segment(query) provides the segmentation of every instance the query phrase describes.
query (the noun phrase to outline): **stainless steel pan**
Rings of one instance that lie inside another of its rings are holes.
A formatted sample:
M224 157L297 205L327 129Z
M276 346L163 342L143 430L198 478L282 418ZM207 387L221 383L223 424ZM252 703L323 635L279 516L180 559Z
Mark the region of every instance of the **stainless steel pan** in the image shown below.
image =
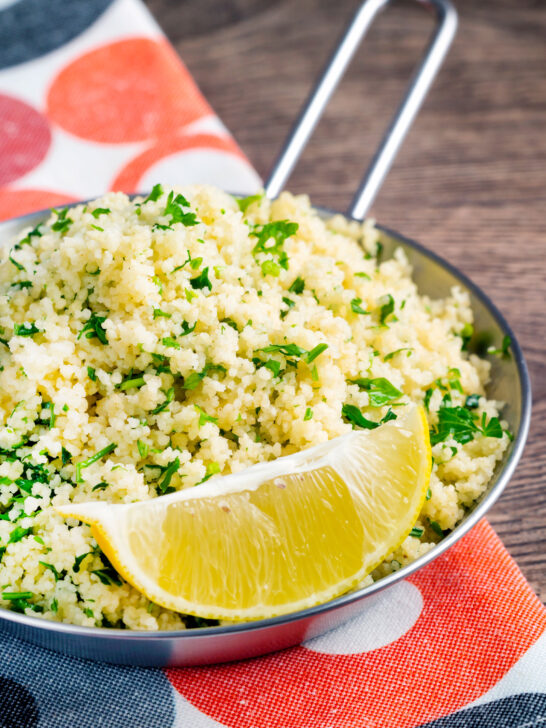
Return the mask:
M421 293L434 297L444 296L451 286L458 285L469 292L481 343L486 338L497 346L507 334L511 340L511 359L493 358L489 397L506 402L503 414L515 436L510 448L499 464L486 493L456 528L428 553L406 567L367 587L344 595L330 602L286 616L228 626L155 633L83 627L53 622L0 609L0 627L18 637L46 647L79 657L132 665L165 666L207 664L252 657L299 643L339 625L361 611L367 599L425 566L453 545L480 519L496 500L509 480L521 455L528 432L531 402L529 376L519 344L504 318L487 296L456 268L413 241L393 231L380 227L387 257L398 245L404 249L414 269L414 277ZM437 25L427 51L347 213L350 218L362 220L373 200L415 115L445 55L456 30L456 13L448 0L418 0L419 4L435 13ZM391 0L367 0L359 8L302 112L265 186L266 194L272 198L279 194L338 82L375 15ZM0 224L0 242L6 243L25 227L37 224L47 213L39 212ZM479 343L476 335L470 347ZM333 213L324 209L325 217Z

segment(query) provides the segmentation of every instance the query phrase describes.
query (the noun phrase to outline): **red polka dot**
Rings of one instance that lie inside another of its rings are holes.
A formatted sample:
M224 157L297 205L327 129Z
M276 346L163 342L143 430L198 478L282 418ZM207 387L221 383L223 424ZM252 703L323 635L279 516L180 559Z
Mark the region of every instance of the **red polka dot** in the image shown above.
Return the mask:
M46 190L34 189L25 189L17 190L4 188L0 190L0 220L5 220L43 209L54 207L76 201L75 199L65 194Z
M39 164L45 156L51 142L51 135L47 120L31 106L15 98L0 94L0 185L6 184L21 177Z
M141 38L131 38L100 47L78 58L60 72L53 82L48 94L47 107L49 118L69 132L79 137L105 143L135 142L166 134L211 112L188 72L166 41Z
M151 148L146 150L128 163L118 174L112 183L111 189L116 191L133 192L139 190L140 181L145 173L156 163L165 157L181 151L193 149L214 149L229 152L243 159L245 157L231 138L221 138L213 135L203 134L188 135L180 134L160 141Z

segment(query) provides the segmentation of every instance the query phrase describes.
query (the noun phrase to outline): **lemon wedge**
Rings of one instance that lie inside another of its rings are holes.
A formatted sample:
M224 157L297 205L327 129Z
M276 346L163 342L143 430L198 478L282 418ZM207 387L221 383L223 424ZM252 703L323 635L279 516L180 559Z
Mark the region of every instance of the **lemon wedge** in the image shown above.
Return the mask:
M426 417L422 407L410 406L404 415L373 430L356 431L309 449L149 501L115 506L104 502L76 503L56 508L62 516L79 519L91 525L94 538L120 574L151 601L175 611L210 618L238 621L266 618L306 608L331 599L353 588L406 538L421 509L430 480L431 454Z

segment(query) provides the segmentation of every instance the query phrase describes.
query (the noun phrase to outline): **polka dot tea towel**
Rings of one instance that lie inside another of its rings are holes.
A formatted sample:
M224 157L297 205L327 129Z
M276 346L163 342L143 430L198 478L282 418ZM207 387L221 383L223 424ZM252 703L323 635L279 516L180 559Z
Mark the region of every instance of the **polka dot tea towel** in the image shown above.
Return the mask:
M546 612L489 526L484 521L446 554L414 576L367 601L362 615L342 627L283 652L235 664L199 668L162 670L122 667L80 661L28 645L0 632L0 728L116 728L425 728L513 728L546 724ZM178 183L207 181L233 191L252 192L260 184L257 176L199 92L188 73L138 0L0 0L0 219L4 219L30 211L96 195L110 189L130 191L150 189L155 182Z

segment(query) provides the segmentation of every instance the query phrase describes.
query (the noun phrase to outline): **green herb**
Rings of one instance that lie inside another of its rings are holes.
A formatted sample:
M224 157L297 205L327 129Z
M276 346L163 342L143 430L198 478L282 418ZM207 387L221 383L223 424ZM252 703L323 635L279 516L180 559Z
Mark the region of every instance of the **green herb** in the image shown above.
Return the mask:
M267 275L271 275L275 277L279 277L281 270L281 266L273 260L268 259L261 264L262 275L265 277Z
M305 282L302 278L298 276L289 287L289 292L300 295L304 290L305 286Z
M383 361L387 361L391 360L394 356L404 351L408 352L406 356L409 357L413 353L413 349L408 347L403 347L398 349L397 349L389 353L383 357Z
M143 203L144 204L150 201L157 201L163 194L163 189L161 184L157 184L153 186L151 193L146 197Z
M120 579L118 574L114 570L113 568L109 567L110 568L96 569L91 571L90 573L94 574L98 577L102 584L106 585L110 585L114 584L120 586L122 585L121 579Z
M260 201L264 198L265 192L261 192L259 193L242 198L236 198L237 203L240 211L244 214L247 210L249 206L256 202Z
M26 237L19 241L15 248L20 249L20 247L26 244L31 244L31 238L35 236L38 237L44 236L40 229L43 223L38 223L38 225L28 233Z
M389 409L385 415L384 415L380 421L381 424L397 419L397 415L393 412L393 410L389 408Z
M11 287L19 290L31 288L34 284L30 281L26 280L25 281L21 281L17 282L11 284Z
M255 351L262 351L265 353L272 353L276 352L281 353L288 357L300 357L307 353L307 351L295 344L272 344Z
M179 350L181 348L179 343L174 339L171 337L166 337L162 338L162 343L165 347L178 349Z
M11 252L9 256L9 261L19 270L23 271L25 270L24 266L17 261L13 258Z
M471 323L466 323L461 330L459 334L462 340L461 349L463 351L468 349L468 345L474 333L474 328Z
M234 320L230 318L225 318L221 320L221 324L222 323L226 324L232 328L236 331L239 332L238 326Z
M51 564L43 561L39 561L39 565L40 564L53 573L55 580L55 582L59 581L62 577L62 576L57 570L54 565Z
M510 358L510 351L511 341L510 336L506 335L503 338L502 343L500 348L489 347L487 350L487 354L492 354L504 358Z
M15 543L19 541L23 538L31 533L32 529L30 528L22 528L21 526L17 526L13 531L11 531L8 543Z
M481 432L485 437L502 438L503 434L503 431L498 417L493 417L487 422L486 417L485 411L482 415L481 424Z
M97 208L91 211L92 216L97 220L100 215L107 214L108 214L112 211L108 208Z
M96 230L99 231L104 232L104 228L94 224L91 224L91 228ZM101 271L99 270L94 273L90 273L90 275L96 275Z
M62 465L64 466L71 461L72 457L72 455L68 450L63 447L62 448L61 455L62 461Z
M466 397L465 405L464 406L468 409L474 409L478 408L479 404L479 400L481 395L477 394L471 394Z
M64 404L62 408L63 411L65 412L69 411L69 409L68 405Z
M227 431L220 429L220 435L233 442L236 444L240 443L239 442L239 436L231 431Z
M404 394L395 387L385 378L377 378L373 379L367 378L358 378L354 380L349 380L351 384L356 384L360 389L369 392L369 405L373 407L380 407L398 399Z
M220 473L221 471L219 463L215 462L207 463L206 468L205 477L198 483L200 484L205 482L214 475Z
M370 312L363 309L360 305L362 303L362 299L360 298L353 298L350 303L352 311L357 314L365 315L369 315L371 313Z
M283 248L285 241L290 237L296 233L299 227L297 223L282 220L264 224L266 225L256 226L250 235L257 238L257 242L252 251L254 257L260 254L269 254L277 258L277 262L269 261L269 263L274 262L274 266L269 265L265 265L266 271L262 262L262 271L265 276L267 273L278 275L280 271L279 267L288 270L288 257Z
M313 410L309 407L307 407L306 410L303 420L306 421L313 419Z
M185 293L186 300L191 303L192 300L197 297L198 294L193 291L194 290L189 289L185 289L184 293Z
M81 475L81 471L86 468L90 466L105 456L111 453L116 449L117 445L116 443L111 443L99 451L94 455L76 464L76 482L80 483L84 481Z
M166 397L165 401L150 411L150 414L156 415L165 410L168 406L174 399L175 392L173 386L166 391Z
M290 299L286 297L282 297L282 302L287 306L287 310L281 311L280 314L281 319L285 318L289 312L289 310L295 306L295 302Z
M103 481L99 483L92 488L92 492L100 490L104 490L108 487L109 483Z
M386 325L385 323L388 317L394 312L395 304L394 298L391 294L387 294L380 299L379 318L379 325Z
M431 488L429 487L426 492L425 500L428 501L431 499L432 495Z
M474 416L469 410L463 407L447 407L443 406L438 412L438 424L431 431L431 444L434 445L445 440L451 435L455 441L463 444L473 440L475 434L478 430Z
M180 461L178 457L174 461L169 464L163 473L163 477L161 481L158 485L159 491L164 494L166 493L171 481L172 477L178 470L180 466Z
M45 402L42 406L44 410L49 410L49 416L45 420L47 423L50 430L55 426L56 416L54 412L54 406L53 402Z
M154 307L153 312L153 319L155 320L158 318L162 317L167 318L171 318L173 314L165 312L160 309Z
M8 592L4 591L2 594L2 599L9 601L18 600L23 599L21 600L26 600L30 599L33 595L33 593L29 591L13 592Z
M205 423L210 422L216 425L219 418L208 415L200 406L195 404L194 407L199 414L199 427L203 426Z
M311 377L313 381L318 381L319 377L318 376L318 371L316 365L314 365L311 370Z
M145 384L144 376L140 376L138 377L128 378L122 381L119 385L119 390L126 391L130 389L139 388Z
M428 388L425 393L424 399L423 402L426 410L429 411L429 407L431 398L434 390L432 388Z
M208 276L209 267L205 267L199 275L191 279L190 280L190 284L194 290L199 289L207 288L212 291L212 285Z
M186 211L182 208L189 208L190 204L186 198L183 195L179 194L174 197L174 193L172 190L168 196L166 206L162 214L171 218L168 228L169 227L176 223L182 223L185 227L193 226L198 224L195 213ZM161 228L166 226L157 226Z
M379 427L379 423L368 420L362 414L358 407L348 404L344 404L342 407L342 416L350 422L353 426L353 428L358 427L365 429L374 429Z
M97 377L96 375L96 371L93 367L87 366L87 372L89 379L93 380L91 381L96 381Z
M106 332L102 324L106 320L106 316L102 316L92 313L90 317L78 335L78 341L85 333L85 338L89 339L97 337L102 344L107 345L108 343Z
M38 543L43 546L45 545L44 540L39 536L35 535L34 537L33 535L34 540Z
M83 611L84 611L84 613L87 617L92 618L94 619L94 615L93 611L89 608L85 607Z
M36 326L35 322L30 323L26 323L20 324L14 324L14 335L25 337L30 337L38 333L42 333L42 331Z
M431 528L438 536L443 537L444 533L444 532L440 525L435 521L429 519L429 524Z
M262 367L266 368L271 371L274 377L278 377L280 375L281 367L281 363L275 360L271 359L263 361L256 357L252 359L252 361L257 369Z
M51 603L50 608L52 612L57 613L58 611L58 600L55 598L54 598Z
M65 234L73 222L72 218L67 218L68 208L65 208L60 211L53 209L52 212L56 214L57 218L56 222L51 225L51 229Z
M302 356L304 360L308 365L312 362L321 354L328 348L328 344L322 343L317 345L311 350Z
M155 284L158 289L160 295L164 294L163 293L163 286L160 278L156 275L155 274L152 278L152 282Z
M182 324L182 332L179 337L183 337L191 333L195 330L197 322L192 325L194 326L190 326L187 321L183 321Z
M371 278L367 273L363 272L357 272L353 274L357 277L361 277L367 280L371 280Z
M410 532L409 536L417 538L421 538L424 532L424 529L420 527L413 527Z
M145 458L147 457L149 449L148 445L139 439L137 441L137 446L140 457L144 459Z

